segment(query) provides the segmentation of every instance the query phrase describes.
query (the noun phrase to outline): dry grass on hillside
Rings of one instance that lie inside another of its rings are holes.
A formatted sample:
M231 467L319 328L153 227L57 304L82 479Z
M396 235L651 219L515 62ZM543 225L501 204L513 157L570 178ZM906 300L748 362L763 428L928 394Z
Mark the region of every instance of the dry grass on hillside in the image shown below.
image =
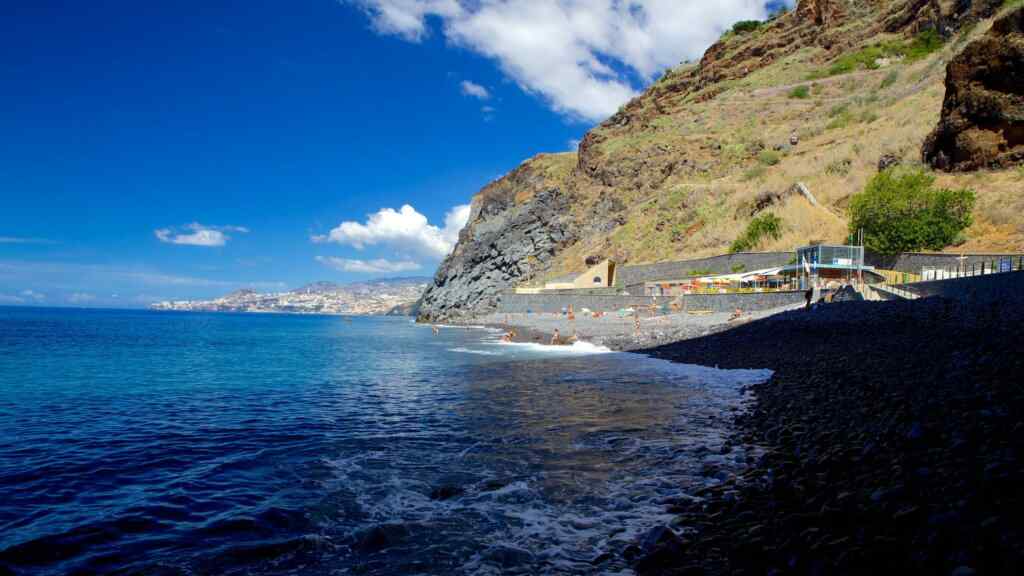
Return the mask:
M945 65L957 50L989 29L986 21L926 59L910 64L897 62L885 67L810 81L802 80L824 66L815 50L803 50L730 84L725 92L704 103L687 103L688 95L678 94L643 106L659 106L659 113L642 129L615 131L598 128L606 137L600 148L608 162L668 153L691 161L697 169L672 175L653 190L638 186L616 188L613 193L627 205L627 221L611 234L585 239L559 254L549 277L582 270L585 256L602 255L633 263L707 256L724 252L751 220L750 207L759 193L782 193L798 182L804 183L820 204L815 208L800 195L791 195L765 209L783 218L784 236L757 247L763 250L787 250L810 241L843 242L847 236L846 209L850 199L877 171L878 159L884 154L895 155L905 163L919 163L921 143L937 123L944 93ZM966 232L967 242L951 251L1024 251L1024 172L1016 170L970 174L939 174L938 183L943 186L973 188L978 196L974 225ZM545 155L539 159L554 181L569 185L582 199L579 217L586 218L590 200L608 188L571 176L576 154ZM794 86L807 86L807 98L791 97ZM790 134L799 134L799 144L788 148Z

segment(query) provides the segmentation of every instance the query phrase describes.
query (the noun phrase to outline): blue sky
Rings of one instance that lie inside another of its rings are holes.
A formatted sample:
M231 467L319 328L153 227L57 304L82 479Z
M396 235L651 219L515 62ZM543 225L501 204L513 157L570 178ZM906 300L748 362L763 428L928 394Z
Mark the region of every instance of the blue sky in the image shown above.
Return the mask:
M140 306L159 299L213 297L244 286L277 291L317 280L347 281L387 276L431 275L464 221L471 195L536 152L560 152L667 66L698 55L732 20L765 15L757 0L735 0L711 10L701 2L608 2L605 6L501 0L460 4L457 0L125 1L5 2L0 8L0 193L0 304ZM683 25L663 26L672 17Z

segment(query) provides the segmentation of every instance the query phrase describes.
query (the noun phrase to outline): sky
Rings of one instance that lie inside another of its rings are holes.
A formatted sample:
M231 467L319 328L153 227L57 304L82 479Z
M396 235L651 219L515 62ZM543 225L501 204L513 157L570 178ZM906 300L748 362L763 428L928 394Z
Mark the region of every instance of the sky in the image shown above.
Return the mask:
M216 297L240 288L279 292L319 280L346 282L397 276L430 276L458 238L474 193L536 153L571 151L588 129L610 115L668 68L695 58L736 20L764 18L770 8L761 0L244 0L99 0L87 1L0 2L0 305L139 307L160 300Z

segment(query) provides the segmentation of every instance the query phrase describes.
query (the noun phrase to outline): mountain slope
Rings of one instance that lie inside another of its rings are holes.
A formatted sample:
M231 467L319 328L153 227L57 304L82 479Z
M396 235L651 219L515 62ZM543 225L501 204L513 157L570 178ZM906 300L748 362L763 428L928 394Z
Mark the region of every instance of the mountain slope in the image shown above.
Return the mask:
M993 15L1007 12L1002 0L943 2L935 0L803 0L797 9L752 29L726 33L699 61L668 71L658 82L587 134L576 153L536 156L474 196L471 218L452 254L442 264L421 302L421 318L435 320L470 314L492 307L502 289L585 269L586 258L611 257L622 263L640 263L705 256L725 252L754 216L770 211L783 220L783 236L756 247L763 250L787 250L810 241L843 242L847 234L846 209L849 200L878 169L879 162L919 163L923 141L940 120L947 61L990 28ZM1017 170L940 174L939 185L974 188L979 193L974 223L959 250L1020 250L1024 245L1020 214L1024 208L1024 175ZM815 203L796 191L798 182L812 193Z

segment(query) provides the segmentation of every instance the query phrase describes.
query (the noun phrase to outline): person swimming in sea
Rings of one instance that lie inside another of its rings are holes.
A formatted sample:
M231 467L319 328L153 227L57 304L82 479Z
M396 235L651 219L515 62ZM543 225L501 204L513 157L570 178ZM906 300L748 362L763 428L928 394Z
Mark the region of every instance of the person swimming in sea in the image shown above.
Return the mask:
M434 336L439 335L439 329L436 325L432 325L432 331Z
M550 343L552 345L559 345L562 343L559 331L557 328L555 328Z

